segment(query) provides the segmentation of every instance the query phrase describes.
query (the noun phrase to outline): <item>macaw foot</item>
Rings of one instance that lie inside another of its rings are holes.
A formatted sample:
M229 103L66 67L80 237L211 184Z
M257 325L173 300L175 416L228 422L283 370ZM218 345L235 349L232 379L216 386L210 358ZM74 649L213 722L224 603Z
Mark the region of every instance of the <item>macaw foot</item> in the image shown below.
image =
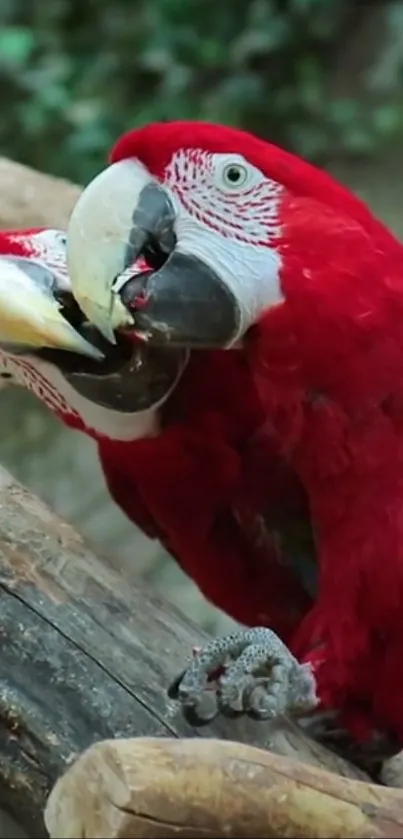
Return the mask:
M228 717L244 714L263 720L272 719L285 714L302 715L312 711L318 704L315 678L309 664L301 665L274 632L267 628L259 627L233 633L211 642L203 649L195 651L193 660L175 680L168 691L170 698L178 699L186 715L194 725L209 723L219 712Z

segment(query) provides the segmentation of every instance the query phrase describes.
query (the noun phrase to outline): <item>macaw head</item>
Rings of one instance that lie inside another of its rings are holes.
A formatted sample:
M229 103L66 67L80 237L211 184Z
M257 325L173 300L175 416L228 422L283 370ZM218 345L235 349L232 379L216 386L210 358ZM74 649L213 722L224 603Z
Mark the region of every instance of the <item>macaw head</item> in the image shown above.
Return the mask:
M66 234L62 231L51 229L31 229L20 231L0 231L0 346L13 352L23 353L46 348L71 351L95 359L103 359L102 351L85 338L68 318L69 301L73 302L67 270L66 255Z
M66 260L66 233L51 229L30 229L0 232L0 374L31 390L55 412L63 418L74 418L74 426L95 428L104 408L109 414L109 420L103 426L112 427L110 414L134 414L155 408L165 400L175 385L186 362L187 352L182 350L165 350L121 337L113 348L87 320L72 295ZM131 272L146 271L147 265L143 262L131 267Z
M340 284L332 305L351 292L352 260L372 259L373 246L401 252L401 247L359 200L327 174L300 159L245 132L232 128L202 123L173 122L149 125L122 136L111 153L110 165L86 187L73 211L68 231L68 264L74 293L84 313L112 343L118 329L132 326L152 342L203 346L232 347L249 329L294 296L304 299L307 312L320 311L313 296L332 286L332 272ZM128 266L142 254L154 271L128 282Z

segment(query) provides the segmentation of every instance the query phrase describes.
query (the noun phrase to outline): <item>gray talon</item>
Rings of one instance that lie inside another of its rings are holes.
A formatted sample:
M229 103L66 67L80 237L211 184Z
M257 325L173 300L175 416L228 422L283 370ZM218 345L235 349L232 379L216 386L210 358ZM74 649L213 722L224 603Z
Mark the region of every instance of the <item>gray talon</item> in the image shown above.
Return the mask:
M268 694L268 685L266 680L266 684L259 684L258 682L250 688L245 698L245 704L247 712L252 715L261 720L268 719L272 716L273 712Z
M286 713L303 714L316 708L315 679L309 666L300 664L274 632L266 628L256 628L234 633L211 642L193 658L183 675L178 687L178 699L186 709L192 708L202 722L210 720L220 711L225 716L242 713L246 713L261 719L275 718ZM221 668L223 672L218 672L215 682L208 678ZM208 699L206 711L204 698Z
M196 701L194 700L188 704L186 703L184 707L189 711L194 713L199 721L207 723L213 720L217 715L219 711L219 707L218 705L216 693L206 691L199 695Z

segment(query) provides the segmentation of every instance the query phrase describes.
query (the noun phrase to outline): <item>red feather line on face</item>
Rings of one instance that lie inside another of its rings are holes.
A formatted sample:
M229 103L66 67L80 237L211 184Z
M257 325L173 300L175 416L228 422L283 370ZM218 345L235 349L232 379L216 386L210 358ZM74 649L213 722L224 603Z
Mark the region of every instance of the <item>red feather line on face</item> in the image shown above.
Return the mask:
M200 122L173 121L169 123L153 123L128 132L120 137L108 156L111 163L133 157L139 159L153 175L163 180L165 171L174 155L181 149L201 149L210 153L241 154L268 178L280 184L292 195L309 197L324 204L357 221L382 243L393 249L397 256L401 251L401 244L380 221L376 219L364 203L326 172L321 170L300 158L282 149L239 129Z

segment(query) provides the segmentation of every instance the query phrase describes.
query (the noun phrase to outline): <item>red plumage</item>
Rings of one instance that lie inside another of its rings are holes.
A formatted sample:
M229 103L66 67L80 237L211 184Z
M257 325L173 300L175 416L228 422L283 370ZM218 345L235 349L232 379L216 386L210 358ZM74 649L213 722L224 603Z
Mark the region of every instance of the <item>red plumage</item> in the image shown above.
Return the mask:
M239 621L251 625L257 620L263 624L272 626L288 641L302 616L311 602L299 580L285 563L279 548L268 532L262 534L261 520L267 510L281 510L286 504L291 518L305 514L305 500L298 481L279 460L269 430L264 427L264 418L243 354L238 352L208 351L192 354L189 364L179 384L162 411L162 431L158 437L125 443L104 438L99 441L99 451L110 492L129 517L150 535L159 538L208 599Z
M327 653L317 673L320 696L325 704L347 707L345 719L362 734L366 707L369 726L388 727L403 740L403 678L399 664L403 654L403 626L400 617L403 600L403 330L403 251L380 225L369 230L350 216L305 198L286 201L281 249L290 252L283 264L282 284L287 302L284 308L268 313L250 334L249 352L258 388L273 423L281 448L306 488L316 535L320 568L319 598L294 639L293 650L309 660L309 650L317 638Z
M193 353L180 381L166 403L159 409L160 429L158 436L141 439L123 440L100 434L86 424L85 418L67 404L46 396L53 387L48 370L28 356L13 356L8 352L0 351L0 363L9 367L23 385L33 389L69 428L85 432L95 439L108 488L113 498L131 520L150 537L159 539L210 601L241 622L252 625L256 619L272 627L286 640L290 639L301 617L308 609L311 599L284 559L278 534L262 527L262 519L268 509L274 515L287 504L290 518L306 516L304 496L298 481L279 459L243 353L217 351ZM30 257L49 262L52 254L39 250L35 242L35 231L3 231L0 235L0 254Z
M134 156L163 182L170 165L169 189L176 191L174 155L189 152L185 176L192 179L192 201L197 210L198 185L194 150L215 154L238 154L281 188L276 215L278 230L266 244L280 258L280 281L283 301L263 313L244 337L244 352L272 432L274 459L304 485L317 543L319 570L319 595L293 637L292 648L301 658L317 662L318 692L324 705L344 708L346 720L360 736L372 725L391 731L403 742L403 618L403 247L354 195L317 168L244 132L212 125L181 122L149 126L121 137L111 155L112 162ZM203 237L203 223L206 212L206 171L200 192L199 237ZM209 182L211 210L217 214L214 199L215 184ZM248 622L262 623L260 617L247 608ZM272 485L268 466L266 487ZM245 259L245 283L248 279L248 264Z

